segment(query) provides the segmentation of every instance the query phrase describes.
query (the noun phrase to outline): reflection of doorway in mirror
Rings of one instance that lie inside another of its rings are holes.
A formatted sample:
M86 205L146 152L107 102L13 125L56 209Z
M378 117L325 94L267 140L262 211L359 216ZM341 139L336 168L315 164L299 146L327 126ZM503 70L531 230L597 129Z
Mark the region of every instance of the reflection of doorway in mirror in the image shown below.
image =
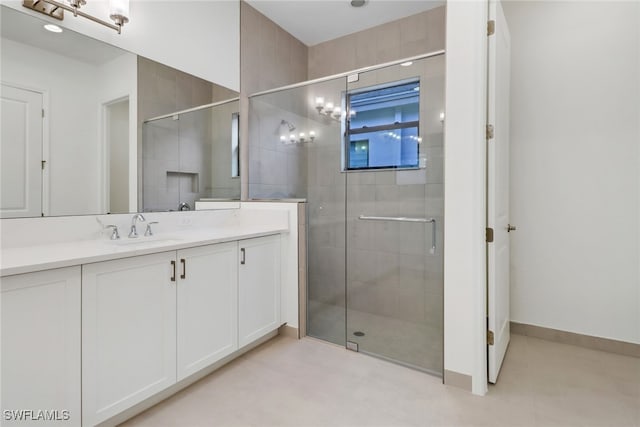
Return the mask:
M45 165L43 158L43 143L44 97L43 93L3 83L1 87L1 103L0 170L0 217L4 218L21 217L35 217L44 215L42 206L43 186L43 172Z
M129 98L125 97L103 104L104 136L105 161L104 170L104 198L104 211L110 213L126 213L130 211L129 204Z

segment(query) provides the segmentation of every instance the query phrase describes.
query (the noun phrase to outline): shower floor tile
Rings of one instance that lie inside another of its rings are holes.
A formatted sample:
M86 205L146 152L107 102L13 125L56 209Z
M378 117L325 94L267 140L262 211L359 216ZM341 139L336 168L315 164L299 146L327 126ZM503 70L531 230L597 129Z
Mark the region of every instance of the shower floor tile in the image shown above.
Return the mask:
M309 315L308 332L311 336L344 346L346 340L357 343L359 347L359 351L386 358L430 372L442 376L443 356L443 333L441 323L441 316L431 324L420 324L370 313L350 309L346 312L348 325L345 338L345 308L310 300L308 305ZM364 336L356 336L355 332L363 332Z

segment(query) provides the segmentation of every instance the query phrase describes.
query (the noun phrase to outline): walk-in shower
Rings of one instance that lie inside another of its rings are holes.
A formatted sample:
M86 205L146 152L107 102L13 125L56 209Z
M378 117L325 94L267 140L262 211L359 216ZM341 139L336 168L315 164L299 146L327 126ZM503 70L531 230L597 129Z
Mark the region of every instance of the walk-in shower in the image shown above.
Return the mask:
M308 335L439 375L443 372L443 187L444 53L438 52L420 58L267 92L250 97L249 128L249 197L254 198L307 198L308 262L306 331ZM295 130L289 131L282 123L295 123Z

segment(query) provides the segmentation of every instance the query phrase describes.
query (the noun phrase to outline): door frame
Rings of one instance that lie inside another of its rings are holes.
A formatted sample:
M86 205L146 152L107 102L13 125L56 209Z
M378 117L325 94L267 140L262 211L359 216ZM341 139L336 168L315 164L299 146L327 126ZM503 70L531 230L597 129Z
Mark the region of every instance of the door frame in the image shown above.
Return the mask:
M41 174L41 210L43 216L50 216L50 132L49 117L51 113L50 102L50 94L48 90L42 88L1 80L0 83L2 86L6 86L21 90L39 93L42 97L42 107L44 111L44 115L42 119L42 145L41 160L46 162Z
M129 94L100 103L100 145L99 149L101 157L99 160L100 176L99 189L100 194L99 201L101 212L110 212L110 145L108 120L109 114L109 107L127 100L129 109L127 135L129 136L129 148L131 145L131 131L131 100ZM128 170L130 174L130 166Z

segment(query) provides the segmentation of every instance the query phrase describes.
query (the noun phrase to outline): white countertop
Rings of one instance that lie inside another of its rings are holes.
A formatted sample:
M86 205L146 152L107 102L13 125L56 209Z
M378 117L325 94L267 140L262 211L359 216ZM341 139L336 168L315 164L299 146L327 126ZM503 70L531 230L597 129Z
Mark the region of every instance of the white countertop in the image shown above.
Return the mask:
M186 248L288 232L288 228L279 228L273 225L245 225L239 226L214 227L206 228L196 228L174 232L158 233L151 237L140 236L136 239L130 239L124 234L120 240L112 241L105 237L101 239L37 245L2 249L0 261L0 276L5 276L104 261Z

